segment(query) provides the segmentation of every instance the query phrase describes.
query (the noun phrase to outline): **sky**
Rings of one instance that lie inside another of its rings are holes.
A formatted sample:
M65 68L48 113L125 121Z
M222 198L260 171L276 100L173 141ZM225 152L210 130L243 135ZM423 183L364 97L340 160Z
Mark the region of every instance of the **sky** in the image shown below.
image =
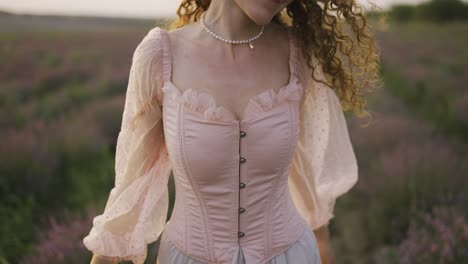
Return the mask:
M130 17L141 18L152 18L164 16L175 16L175 11L182 0L13 0L0 0L0 10L4 10L9 12L23 14L81 15L88 16ZM423 2L426 0L372 0L384 9L396 3L416 3ZM366 0L357 0L366 7Z

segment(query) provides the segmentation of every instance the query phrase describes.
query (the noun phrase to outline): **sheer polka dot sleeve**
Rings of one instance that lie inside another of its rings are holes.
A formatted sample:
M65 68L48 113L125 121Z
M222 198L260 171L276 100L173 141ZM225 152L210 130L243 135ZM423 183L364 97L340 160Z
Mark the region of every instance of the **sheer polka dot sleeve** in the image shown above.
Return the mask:
M147 244L157 240L165 225L168 207L168 178L172 169L165 144L162 122L162 116L161 89L162 81L160 33L159 28L152 28L135 49L133 56L128 82L120 132L117 139L115 162L115 185L111 190L103 213L95 217L91 231L83 240L85 247L94 253L95 257L114 261L129 260L136 264L144 263L147 253Z
M304 64L304 80L305 86L303 99L301 103L300 122L300 132L296 151L288 180L289 187L292 198L299 212L313 230L327 224L332 217L336 199L349 190L358 180L358 167L353 148L349 136L346 122L339 99L334 90L323 84L311 78L312 70ZM321 66L316 66L314 76L318 79L325 80ZM314 66L318 61L313 57Z

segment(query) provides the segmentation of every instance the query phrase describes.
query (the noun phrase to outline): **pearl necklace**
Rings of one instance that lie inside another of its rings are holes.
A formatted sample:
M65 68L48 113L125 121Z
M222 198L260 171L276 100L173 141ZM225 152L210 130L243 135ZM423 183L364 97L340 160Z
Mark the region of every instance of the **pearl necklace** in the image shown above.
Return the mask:
M251 42L256 39L260 37L263 33L264 29L264 26L262 26L260 32L255 36L249 39L243 40L228 40L218 35L209 29L208 28L205 23L204 21L205 19L205 13L207 12L203 12L201 16L201 20L200 21L205 30L212 36L217 39L223 41L227 43L234 44L240 44L249 43L250 50L251 49L255 48L254 47Z

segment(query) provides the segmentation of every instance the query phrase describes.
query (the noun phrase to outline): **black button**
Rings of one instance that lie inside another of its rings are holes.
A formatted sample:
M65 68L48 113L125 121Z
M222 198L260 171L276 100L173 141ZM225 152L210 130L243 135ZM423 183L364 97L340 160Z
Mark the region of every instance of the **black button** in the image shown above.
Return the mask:
M245 235L245 233L243 232L238 232L238 236L240 237L244 237Z
M242 163L246 162L246 160L243 156L242 158L241 156L240 161Z
M245 212L245 208L241 208L243 207L239 208L239 213L244 213Z
M242 190L243 187L244 189L246 185L245 184L241 182L239 185L239 186Z
M246 136L246 132L242 131L240 131L240 137L245 137Z

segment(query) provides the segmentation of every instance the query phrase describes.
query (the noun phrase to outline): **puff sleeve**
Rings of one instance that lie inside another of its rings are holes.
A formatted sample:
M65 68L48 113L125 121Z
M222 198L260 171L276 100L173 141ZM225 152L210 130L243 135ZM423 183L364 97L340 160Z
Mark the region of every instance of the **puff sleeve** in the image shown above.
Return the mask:
M133 54L129 76L121 127L117 140L115 163L115 185L111 190L103 213L95 217L91 231L83 240L85 247L99 257L107 260L118 261L129 260L137 264L144 263L147 253L147 244L157 240L165 225L168 207L168 178L172 169L165 144L162 121L161 87L162 83L160 29L157 27L150 30L136 48Z
M296 151L293 160L288 181L289 188L292 199L299 212L313 230L325 225L334 216L333 211L336 199L349 190L358 180L358 167L353 148L349 138L347 125L338 96L335 91L324 84L316 81L311 77L312 71L303 63L304 83L305 87L300 109L300 128ZM321 66L315 66L314 76L320 80L325 80ZM313 56L313 64L317 65L317 60Z

